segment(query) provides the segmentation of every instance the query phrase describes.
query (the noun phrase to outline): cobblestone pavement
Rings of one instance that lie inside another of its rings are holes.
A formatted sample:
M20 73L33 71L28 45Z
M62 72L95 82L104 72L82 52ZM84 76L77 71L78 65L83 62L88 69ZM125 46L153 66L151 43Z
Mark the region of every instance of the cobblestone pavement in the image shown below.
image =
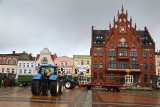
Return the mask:
M51 96L49 92L48 95L44 95L34 96L31 94L30 87L26 88L22 87L8 87L4 88L0 88L0 107L160 107L160 91L131 91L111 92L105 92L107 91L101 89L85 90L82 88L77 87L74 89L65 89L62 95L56 96Z

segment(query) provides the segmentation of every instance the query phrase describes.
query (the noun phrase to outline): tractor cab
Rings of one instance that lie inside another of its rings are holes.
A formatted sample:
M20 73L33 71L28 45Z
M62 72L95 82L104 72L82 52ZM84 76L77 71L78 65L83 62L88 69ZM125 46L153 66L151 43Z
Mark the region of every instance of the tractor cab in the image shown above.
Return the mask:
M50 64L46 64L44 65L39 65L39 73L45 75L50 76L52 74L57 75L58 70L56 69L59 67L55 66L54 66Z

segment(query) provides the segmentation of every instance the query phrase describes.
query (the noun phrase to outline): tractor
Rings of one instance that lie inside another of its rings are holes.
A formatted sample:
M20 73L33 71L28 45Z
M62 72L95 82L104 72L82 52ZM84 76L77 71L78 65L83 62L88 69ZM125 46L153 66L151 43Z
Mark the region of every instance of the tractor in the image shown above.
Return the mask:
M64 85L66 89L72 89L76 87L75 82L73 79L74 78L70 75L65 75L64 78Z
M44 64L46 65L42 64L44 65L39 65L39 67L38 74L34 75L33 78L31 86L31 91L33 95L47 94L49 89L51 95L54 96L58 96L56 95L62 94L63 90L63 85L64 79L63 81L63 76L59 76L58 73L57 66L54 66L50 64Z

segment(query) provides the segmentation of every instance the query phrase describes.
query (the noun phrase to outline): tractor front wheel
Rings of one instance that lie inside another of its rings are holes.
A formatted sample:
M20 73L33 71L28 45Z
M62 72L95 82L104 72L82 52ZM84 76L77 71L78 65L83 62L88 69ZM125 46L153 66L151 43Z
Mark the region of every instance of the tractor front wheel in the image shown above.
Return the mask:
M55 80L57 81L51 81L50 84L50 92L52 96L57 96L59 94L59 90L60 86L59 80Z
M72 85L71 87L71 82L70 81L66 81L65 84L65 88L67 89L71 89Z

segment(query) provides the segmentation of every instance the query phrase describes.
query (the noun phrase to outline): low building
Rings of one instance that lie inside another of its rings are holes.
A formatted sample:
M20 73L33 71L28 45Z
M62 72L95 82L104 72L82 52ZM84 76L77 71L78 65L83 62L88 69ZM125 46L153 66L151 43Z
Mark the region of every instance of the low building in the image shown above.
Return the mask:
M77 76L81 75L84 75L90 77L91 75L91 56L89 55L73 55L74 64L73 67L73 75L79 75Z
M17 66L17 71L16 80L18 77L18 75L25 75L30 74L28 75L33 75L38 72L35 71L35 58L31 55L33 54L28 54L24 52L20 54L19 53L19 58Z
M66 56L62 56L55 59L55 64L59 67L59 71L64 71L62 72L66 75L72 75L73 65L73 58L71 58Z
M11 75L15 76L16 75L17 67L17 66L19 55L15 54L15 52L14 50L12 54L0 54L0 74L3 76L7 75L5 76Z

